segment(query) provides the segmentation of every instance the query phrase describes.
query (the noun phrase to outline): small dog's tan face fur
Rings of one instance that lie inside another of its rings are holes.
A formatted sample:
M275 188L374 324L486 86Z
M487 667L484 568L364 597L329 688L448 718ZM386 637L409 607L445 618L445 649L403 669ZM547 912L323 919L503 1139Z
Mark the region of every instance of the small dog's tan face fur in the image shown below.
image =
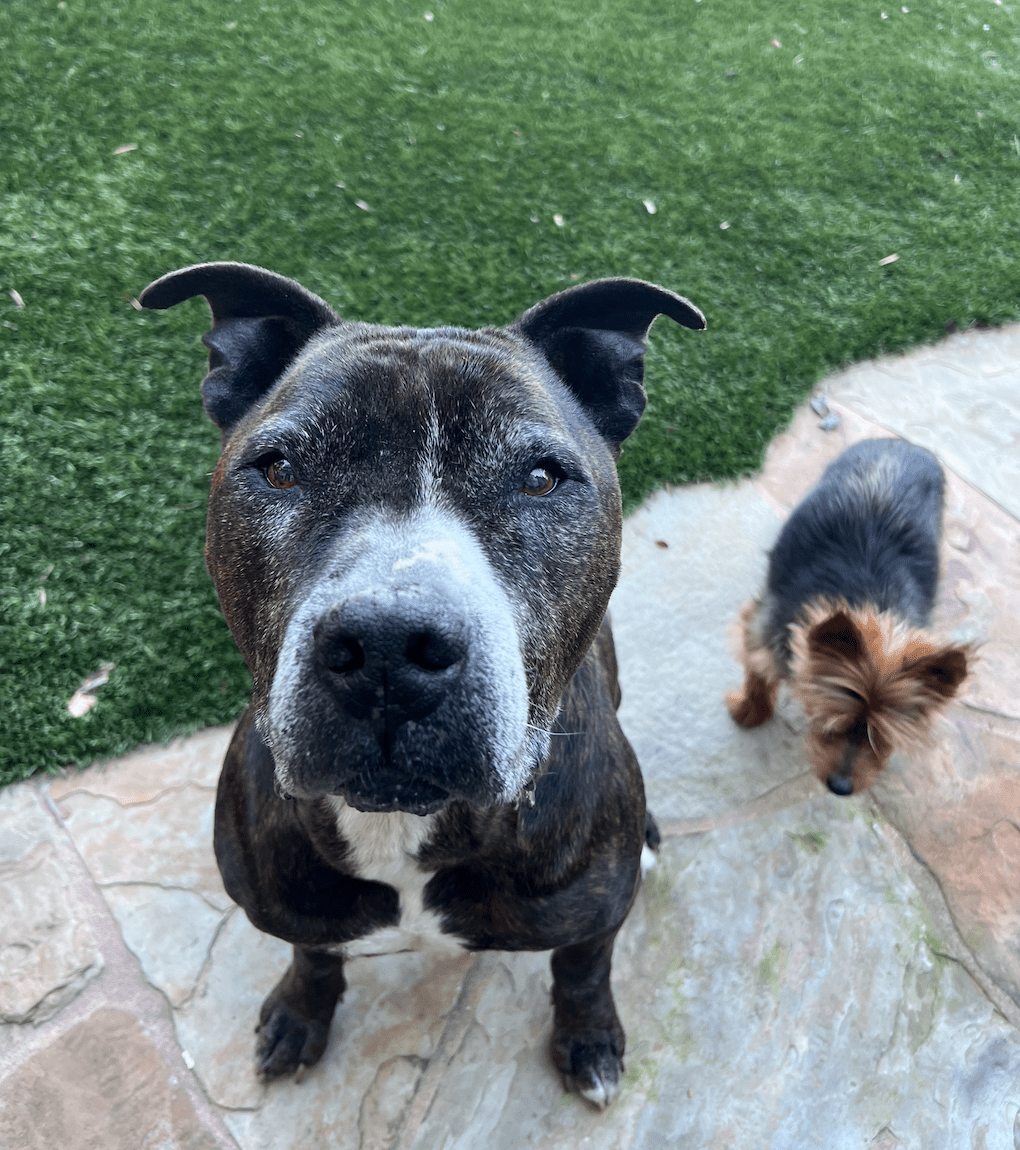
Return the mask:
M893 751L907 751L932 743L931 724L936 713L953 697L968 674L968 648L958 645L941 644L927 631L911 628L891 614L819 601L811 604L791 630L791 678L794 692L811 722L809 747L816 774L824 782L842 779L852 783L853 793L871 786Z
M785 669L756 635L757 602L749 602L742 611L744 679L743 691L730 693L727 700L732 717L739 725L751 728L772 717L780 680L787 677L810 722L809 753L817 777L839 793L855 793L871 787L893 751L909 751L932 743L931 724L936 713L955 695L966 677L972 652L967 646L942 644L928 631L911 628L891 614L820 600L809 605L791 629L791 666Z

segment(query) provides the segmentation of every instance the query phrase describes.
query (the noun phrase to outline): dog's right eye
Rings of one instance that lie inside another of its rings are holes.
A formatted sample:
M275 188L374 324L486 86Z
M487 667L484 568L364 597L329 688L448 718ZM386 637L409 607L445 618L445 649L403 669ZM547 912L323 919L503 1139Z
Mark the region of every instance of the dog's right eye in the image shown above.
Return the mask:
M547 467L537 466L530 471L523 481L520 490L526 494L538 497L548 494L558 485L558 479Z
M276 489L287 489L296 486L298 481L294 469L288 460L284 458L279 458L267 464L262 470L267 480Z

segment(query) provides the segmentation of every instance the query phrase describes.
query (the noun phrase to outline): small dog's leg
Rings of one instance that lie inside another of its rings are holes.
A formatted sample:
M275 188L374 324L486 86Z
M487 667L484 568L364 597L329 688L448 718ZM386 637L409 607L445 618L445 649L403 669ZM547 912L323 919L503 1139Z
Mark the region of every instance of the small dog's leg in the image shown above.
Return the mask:
M757 726L772 718L778 693L781 672L766 642L764 631L766 610L762 601L754 599L745 604L740 613L740 653L744 669L744 683L741 691L728 693L726 699L731 716L738 725L749 728Z
M554 1062L571 1087L600 1109L612 1102L618 1092L625 1046L625 1035L616 1013L610 986L611 957L616 930L583 943L559 948L552 953L551 964L553 979L554 1025L552 1052Z
M337 1002L346 988L342 957L294 945L293 961L285 974L263 1003L257 1029L256 1068L262 1078L271 1079L295 1070L300 1074L319 1059L326 1047L330 1025Z
M757 727L768 720L773 716L779 685L779 680L772 680L747 666L742 692L730 692L727 696L727 703L731 716L738 725L747 728Z

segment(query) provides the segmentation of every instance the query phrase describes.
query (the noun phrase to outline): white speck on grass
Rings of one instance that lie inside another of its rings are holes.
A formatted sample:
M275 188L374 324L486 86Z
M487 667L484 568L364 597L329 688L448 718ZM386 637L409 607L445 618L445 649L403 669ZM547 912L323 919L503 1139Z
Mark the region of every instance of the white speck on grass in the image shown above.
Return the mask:
M649 199L644 199L642 202L648 214L652 215L656 214L657 210L655 203Z
M561 227L564 226L564 217L559 214L554 214L553 219L554 222L557 227Z

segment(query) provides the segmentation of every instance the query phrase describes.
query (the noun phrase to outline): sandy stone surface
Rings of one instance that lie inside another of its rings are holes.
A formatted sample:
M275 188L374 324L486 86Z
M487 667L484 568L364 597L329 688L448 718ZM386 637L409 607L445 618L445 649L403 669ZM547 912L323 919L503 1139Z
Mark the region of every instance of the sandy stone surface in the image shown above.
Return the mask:
M103 959L90 926L74 904L67 877L53 849L51 822L43 808L36 788L25 783L0 792L0 1023L39 1023L59 1013L103 968Z
M146 1036L137 1020L128 1012L106 1009L96 1012L25 1063L4 1085L0 1097L0 1145L15 1150L124 1150L215 1150L216 1141L201 1125L179 1082Z
M413 1146L459 1150L475 1147L587 1147L734 1146L746 1150L868 1147L888 1131L909 1147L969 1147L983 1126L988 1146L1009 1146L1020 1097L1020 1048L1014 1032L957 964L939 957L925 908L886 844L884 830L854 803L834 804L822 798L752 824L669 840L617 944L614 984L620 1013L628 1032L627 1077L611 1116L600 1115L563 1094L548 1064L548 973L536 956L502 956L469 1033Z
M1016 519L1020 518L1020 414L1017 397L1020 392L1020 323L995 330L976 330L955 334L939 344L898 357L886 357L853 367L825 381L825 391L842 404L892 432L935 452L954 472L1008 511Z

